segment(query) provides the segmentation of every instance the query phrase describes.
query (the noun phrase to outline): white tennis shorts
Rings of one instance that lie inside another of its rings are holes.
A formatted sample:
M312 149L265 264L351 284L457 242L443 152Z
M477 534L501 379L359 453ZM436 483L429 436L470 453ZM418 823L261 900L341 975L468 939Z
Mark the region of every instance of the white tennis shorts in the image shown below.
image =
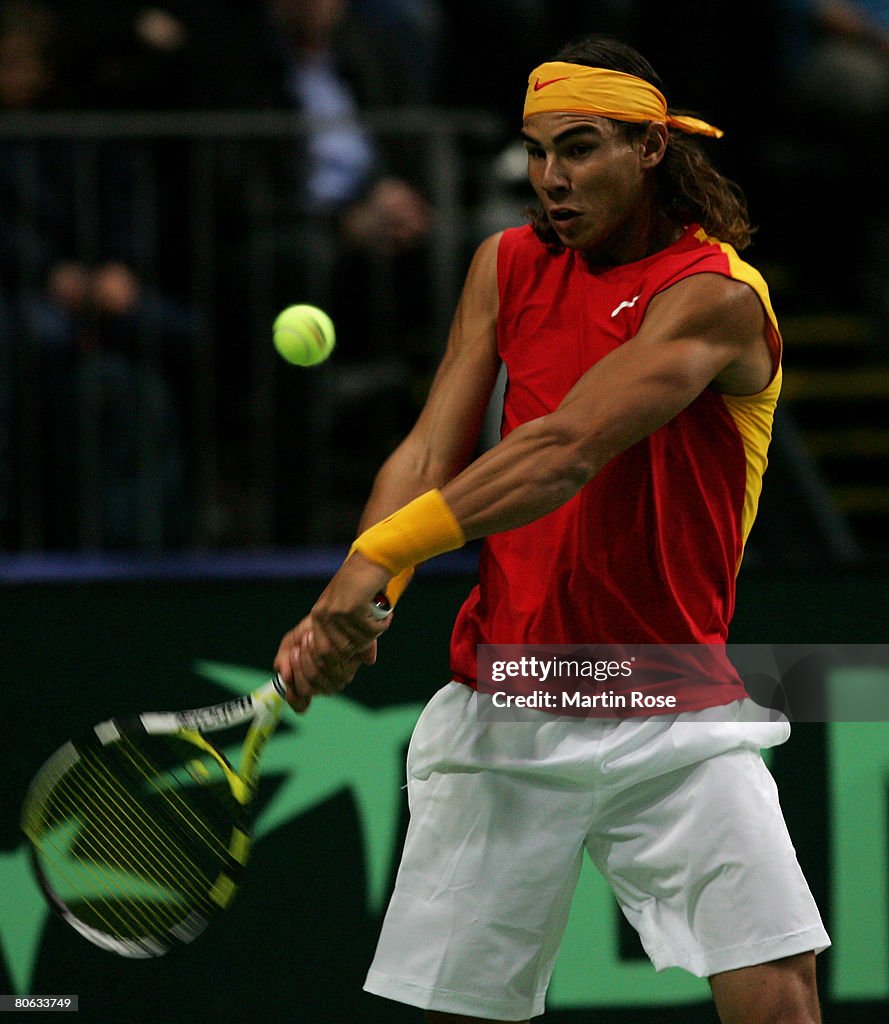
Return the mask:
M489 698L452 682L435 695L420 717L408 752L408 792L411 817L400 869L365 990L422 1008L486 1018L517 1020L540 1015L585 851L608 881L657 970L677 965L701 977L829 946L830 942L792 847L772 780L759 751L784 742L791 732L787 721L769 721L751 701L684 714L620 720L600 720L537 714L534 721L482 721L478 703Z

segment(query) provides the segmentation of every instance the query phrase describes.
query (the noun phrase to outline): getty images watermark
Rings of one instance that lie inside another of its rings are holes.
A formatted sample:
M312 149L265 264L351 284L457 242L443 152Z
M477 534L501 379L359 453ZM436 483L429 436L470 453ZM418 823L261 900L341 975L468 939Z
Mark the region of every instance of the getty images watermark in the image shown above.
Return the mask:
M854 721L889 722L889 644L772 645L750 644L708 645L511 645L478 646L479 713L489 720L504 721L526 720L540 713L602 718L670 714L708 706L715 687L721 696L718 705L748 696L763 709L763 716L801 722Z

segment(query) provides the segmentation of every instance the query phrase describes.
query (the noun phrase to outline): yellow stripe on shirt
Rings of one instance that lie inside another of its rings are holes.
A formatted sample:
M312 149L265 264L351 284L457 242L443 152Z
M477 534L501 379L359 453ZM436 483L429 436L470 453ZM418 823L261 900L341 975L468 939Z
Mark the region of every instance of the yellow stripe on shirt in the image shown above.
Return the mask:
M746 463L746 479L742 518L742 551L754 522L762 488L762 480L767 464L767 451L771 440L774 414L781 388L782 374L781 365L782 339L765 280L755 268L741 259L732 246L709 236L702 229L695 234L699 241L717 245L727 258L731 277L749 285L760 299L769 322L769 340L774 369L773 378L763 391L750 395L721 395L738 429L744 447Z

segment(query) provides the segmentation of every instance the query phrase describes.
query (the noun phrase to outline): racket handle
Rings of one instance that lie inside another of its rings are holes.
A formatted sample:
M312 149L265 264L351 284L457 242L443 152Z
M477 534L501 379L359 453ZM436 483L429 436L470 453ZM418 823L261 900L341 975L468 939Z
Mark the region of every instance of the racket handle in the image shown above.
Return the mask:
M372 617L380 621L384 620L391 615L393 608L391 603L384 593L380 592L375 597L370 605L370 609ZM286 686L280 674L276 673L272 678L269 684L279 696L285 700L287 699Z
M385 620L391 614L393 609L391 603L384 592L379 592L375 597L371 603L370 608L373 618L379 621Z

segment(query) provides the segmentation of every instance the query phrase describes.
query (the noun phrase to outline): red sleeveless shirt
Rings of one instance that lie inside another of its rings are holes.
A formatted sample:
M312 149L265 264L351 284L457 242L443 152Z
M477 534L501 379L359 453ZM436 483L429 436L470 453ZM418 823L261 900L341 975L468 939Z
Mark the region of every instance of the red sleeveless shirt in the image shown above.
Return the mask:
M498 350L507 372L502 437L520 424L553 411L576 382L595 362L637 334L653 296L682 279L696 273L716 273L746 282L758 294L766 313L775 367L773 379L764 391L752 396L725 396L708 388L674 419L612 460L566 504L530 524L486 538L480 555L480 581L458 613L451 642L451 677L475 686L477 644L570 645L613 644L666 645L725 644L734 607L736 575L757 505L780 382L780 337L764 280L727 245L708 237L698 225L691 225L674 245L637 262L612 267L592 267L578 251L551 252L528 227L505 231L498 252L499 309ZM728 663L722 677L689 689L674 711L721 705L744 696L743 684Z

